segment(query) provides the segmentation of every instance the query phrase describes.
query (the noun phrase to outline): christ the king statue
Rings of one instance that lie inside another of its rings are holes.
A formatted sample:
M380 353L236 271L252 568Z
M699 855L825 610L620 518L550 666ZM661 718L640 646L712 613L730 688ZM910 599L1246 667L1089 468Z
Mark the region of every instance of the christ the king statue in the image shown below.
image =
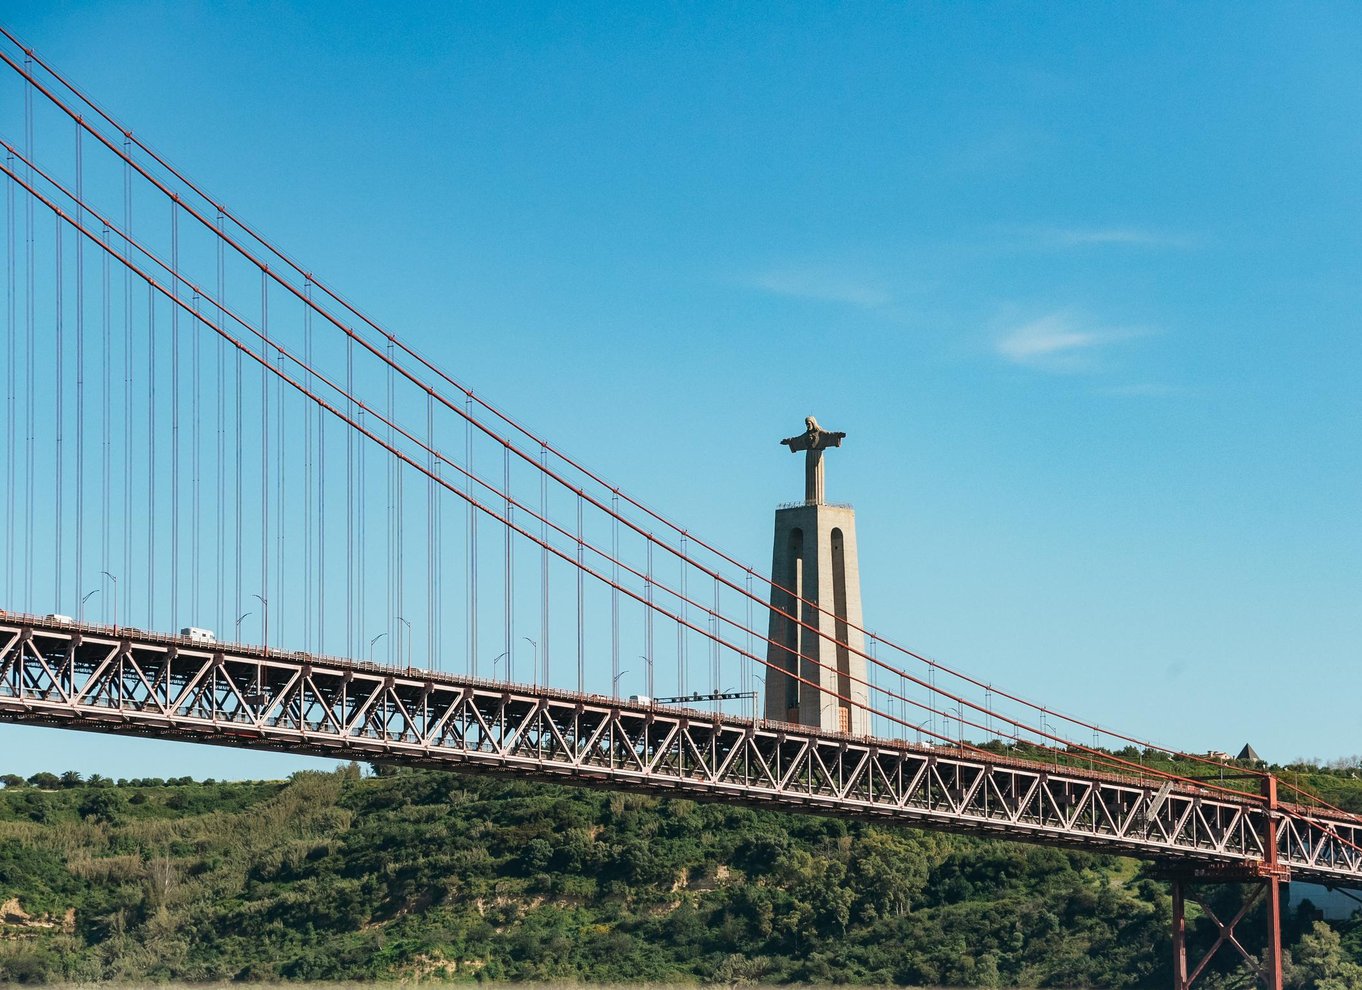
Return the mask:
M781 444L788 446L792 452L806 451L806 504L825 504L825 492L823 450L839 446L846 433L823 430L812 415L805 419L806 432L797 436L780 440Z

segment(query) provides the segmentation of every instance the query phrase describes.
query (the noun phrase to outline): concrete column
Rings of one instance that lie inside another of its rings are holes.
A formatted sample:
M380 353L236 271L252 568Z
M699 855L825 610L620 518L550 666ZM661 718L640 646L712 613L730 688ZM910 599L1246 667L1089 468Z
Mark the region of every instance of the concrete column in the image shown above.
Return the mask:
M765 706L766 718L861 735L869 735L868 693L863 624L854 509L817 503L776 510L773 547L771 608Z
M820 449L811 449L806 452L805 475L805 501L809 504L821 504L825 502L825 473L823 459L824 451Z

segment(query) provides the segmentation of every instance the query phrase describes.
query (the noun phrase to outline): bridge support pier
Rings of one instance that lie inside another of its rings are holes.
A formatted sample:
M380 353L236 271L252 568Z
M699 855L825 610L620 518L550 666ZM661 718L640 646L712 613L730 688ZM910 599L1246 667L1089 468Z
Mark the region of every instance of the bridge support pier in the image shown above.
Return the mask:
M1233 871L1204 869L1171 873L1172 916L1173 990L1189 990L1221 948L1227 943L1257 970L1258 982L1267 990L1282 990L1283 982L1281 935L1281 887L1289 878L1289 870L1279 863L1277 841L1277 780L1270 776L1263 780L1263 794L1268 803L1267 830L1263 840L1267 858L1255 866ZM1209 883L1241 882L1253 885L1239 910L1227 924L1222 922L1207 902L1186 888L1196 882ZM1189 973L1186 940L1186 901L1190 897L1218 929L1216 941ZM1267 933L1266 947L1260 960L1245 949L1236 936L1235 929L1264 896Z
M1180 877L1172 880L1173 913L1172 927L1174 990L1191 990L1193 985L1222 947L1228 944L1246 961L1258 969L1259 982L1267 990L1282 990L1282 975L1280 933L1280 881L1274 877L1258 881L1243 902L1239 910L1228 923L1223 922L1205 900L1185 888L1197 878ZM1189 973L1186 940L1185 903L1190 898L1218 929L1216 941ZM1249 953L1238 939L1235 929L1266 894L1268 944L1261 960Z

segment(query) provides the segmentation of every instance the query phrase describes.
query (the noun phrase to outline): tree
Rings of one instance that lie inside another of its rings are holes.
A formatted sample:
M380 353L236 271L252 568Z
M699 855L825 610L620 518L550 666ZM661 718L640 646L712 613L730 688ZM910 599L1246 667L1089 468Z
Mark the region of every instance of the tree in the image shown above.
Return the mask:
M891 915L901 915L909 909L927 883L928 864L920 849L898 834L871 830L861 837L854 848L852 863L852 876L859 894L858 901L861 914L868 920Z
M82 798L77 806L77 812L84 818L93 818L94 820L112 823L118 821L125 806L125 801L121 793L114 789L97 788L90 791Z
M25 786L26 782L23 778L15 774L5 774L0 776L0 784L7 788L16 788Z
M1347 960L1340 935L1324 922L1316 921L1310 932L1303 936L1294 951L1290 985L1301 990L1362 990L1362 965Z

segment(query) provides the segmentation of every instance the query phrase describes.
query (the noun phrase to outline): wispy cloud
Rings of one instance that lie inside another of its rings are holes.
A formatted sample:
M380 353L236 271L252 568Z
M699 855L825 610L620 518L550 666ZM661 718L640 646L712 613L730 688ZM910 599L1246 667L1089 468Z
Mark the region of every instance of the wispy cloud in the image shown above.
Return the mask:
M1097 324L1072 311L1056 311L1027 322L1011 325L995 339L995 352L1005 360L1015 364L1056 373L1072 373L1097 370L1102 350L1108 346L1146 334L1146 330Z
M840 270L808 266L769 269L752 276L745 281L748 286L775 295L843 304L866 309L880 308L892 302L892 295L884 285L870 277Z
M1045 246L1071 248L1094 246L1120 246L1155 249L1188 249L1196 246L1198 239L1184 233L1137 227L1069 227L1065 228L1042 228L1036 231L1036 235Z

